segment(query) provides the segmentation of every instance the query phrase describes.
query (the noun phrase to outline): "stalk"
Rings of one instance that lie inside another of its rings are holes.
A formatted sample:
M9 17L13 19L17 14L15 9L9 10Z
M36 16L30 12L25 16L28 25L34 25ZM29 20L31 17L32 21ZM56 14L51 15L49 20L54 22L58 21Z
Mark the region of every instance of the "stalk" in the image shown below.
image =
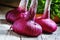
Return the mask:
M35 19L35 15L37 10L38 2L38 0L32 0L30 6L29 10L30 14L29 12L29 16L33 21Z
M21 0L19 4L19 7L25 10L27 10L28 2L30 0Z
M44 11L43 18L50 18L50 7L52 0L46 0L45 8Z

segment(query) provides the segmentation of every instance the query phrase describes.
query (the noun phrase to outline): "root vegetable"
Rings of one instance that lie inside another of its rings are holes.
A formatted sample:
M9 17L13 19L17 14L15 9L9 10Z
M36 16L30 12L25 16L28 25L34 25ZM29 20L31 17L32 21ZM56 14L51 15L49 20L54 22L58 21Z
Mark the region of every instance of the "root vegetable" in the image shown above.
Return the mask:
M6 20L11 23L13 23L18 19L20 19L21 15L19 14L26 12L27 10L28 0L22 0L17 8L14 9L7 12L6 16Z
M24 20L25 19L22 19L18 20L15 22L14 23L12 26L14 32L15 32L21 35L33 37L39 36L42 32L42 29L40 25L33 21L32 20L28 21Z
M44 12L43 16L41 17L36 18L35 21L41 25L42 29L42 30L47 32L52 33L57 30L57 25L54 21L50 19L50 8L51 0L46 0L46 2Z
M38 36L42 33L42 29L40 25L34 21L34 17L37 9L38 0L32 0L31 3L29 11L28 11L25 13L20 15L24 15L25 17L15 21L12 26L11 29L12 27L13 31L17 33L22 35L34 37ZM25 16L25 14L26 14L26 15ZM32 15L33 15L33 16L32 17Z

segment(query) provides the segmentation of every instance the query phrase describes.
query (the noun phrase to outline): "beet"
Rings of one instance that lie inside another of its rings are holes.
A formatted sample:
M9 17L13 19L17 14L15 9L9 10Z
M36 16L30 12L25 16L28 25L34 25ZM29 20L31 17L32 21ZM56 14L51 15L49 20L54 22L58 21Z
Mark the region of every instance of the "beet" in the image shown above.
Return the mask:
M7 12L6 16L6 20L11 23L13 23L17 20L21 18L21 15L19 14L26 12L27 10L28 0L22 0L19 5L20 6L16 8Z
M35 19L36 22L41 25L43 31L45 31L49 33L52 33L57 30L57 25L54 21L50 19L50 8L51 0L46 0L45 9L44 8L44 13L42 17L39 17Z

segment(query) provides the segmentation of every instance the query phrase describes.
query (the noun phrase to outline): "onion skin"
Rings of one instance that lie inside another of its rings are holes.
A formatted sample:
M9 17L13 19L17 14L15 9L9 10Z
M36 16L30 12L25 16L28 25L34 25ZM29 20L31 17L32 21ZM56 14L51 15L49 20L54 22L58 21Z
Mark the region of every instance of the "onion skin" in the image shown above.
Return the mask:
M57 24L51 19L50 18L50 8L51 0L46 0L45 9L43 15L39 17L35 18L35 21L39 24L41 25L43 31L44 33L44 31L48 33L52 33L56 31L57 29Z
M48 18L47 19L47 15L45 18L44 14L41 16L37 16L39 17L35 18L35 22L36 22L41 25L43 32L52 33L56 31L57 29L57 25L52 19ZM48 13L47 11L46 16Z
M41 20L37 19L36 18L36 22L42 26L42 30L48 32L48 33L52 33L57 30L57 26L55 22L50 19L39 19Z
M11 23L13 23L18 19L20 18L20 14L25 12L25 10L21 8L15 8L15 9L8 11L6 15L6 20Z
M8 22L13 24L16 20L20 19L21 15L19 14L26 12L24 11L28 11L27 10L28 1L30 0L21 0L18 7L12 10L8 11L6 15L6 19Z
M13 25L12 24L13 31L21 35L25 35L31 37L36 37L40 35L41 33L42 35L42 29L40 25L35 22L31 20L27 21L23 19L22 19L15 21Z
M29 36L29 37L36 37L39 36L40 34L42 34L42 29L41 26L37 23L34 20L34 16L35 16L36 10L37 8L38 1L37 0L32 0L31 3L29 10L22 13L21 11L20 15L19 14L17 15L18 17L17 18L19 17L19 19L15 21L11 27L13 31L21 35ZM18 15L19 15L19 16Z
M35 18L35 22L36 22L41 25L43 31L45 31L49 33L52 33L56 31L57 29L57 25L53 20L49 18L44 18L46 19L42 18L40 17L42 16Z
M12 10L11 10L7 12L6 17L6 19L8 22L13 24L16 20L20 19L24 19L23 18L27 20L32 20L34 17L35 13L33 11L31 14L31 9L28 11L25 10L21 8L17 8Z

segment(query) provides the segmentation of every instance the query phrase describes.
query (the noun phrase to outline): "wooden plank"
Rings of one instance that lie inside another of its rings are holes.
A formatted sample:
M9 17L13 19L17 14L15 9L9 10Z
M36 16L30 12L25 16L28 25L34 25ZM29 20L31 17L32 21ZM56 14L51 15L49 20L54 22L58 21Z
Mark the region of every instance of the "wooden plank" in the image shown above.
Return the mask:
M47 35L43 34L42 37L43 40L55 40L55 35Z
M1 35L0 39L3 40L6 39L7 40L10 38L10 40L13 40L14 39L14 40L19 39L20 40L20 35L17 34L11 31L10 33L9 31L7 35L7 31L10 27L10 25L6 24L2 23L4 24L0 24L0 37ZM43 34L37 37L33 38L34 37L29 37L21 36L21 40L60 40L60 27L58 27L57 31L52 34ZM15 39L15 38L16 38L17 39ZM4 39L3 39L3 38L4 38ZM13 38L13 39L12 39L12 38Z
M42 36L41 36L37 38L40 39L40 37L41 37L41 40L60 40L60 27L58 27L56 31L52 34L42 34Z
M9 31L7 30L9 30L11 25L5 24L0 24L0 40L20 40L20 36L17 34L13 32Z
M43 40L42 35L42 34L38 36L37 39L38 40Z
M37 37L29 37L21 36L21 40L38 40Z
M58 28L56 32L55 33L56 37L55 35L55 40L60 40L60 26L58 26Z

